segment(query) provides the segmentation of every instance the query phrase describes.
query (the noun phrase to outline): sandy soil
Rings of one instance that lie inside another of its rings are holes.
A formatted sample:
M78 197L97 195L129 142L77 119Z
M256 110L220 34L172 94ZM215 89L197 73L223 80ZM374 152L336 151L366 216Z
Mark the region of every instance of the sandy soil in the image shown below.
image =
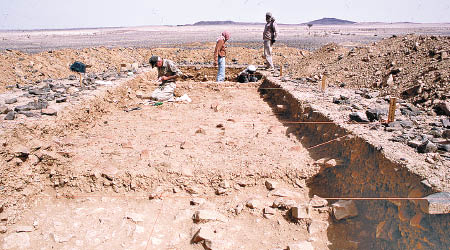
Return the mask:
M0 48L12 48L1 53L0 103L17 96L19 104L48 97L50 105L56 105L55 96L29 94L36 90L58 93L48 85L61 86L61 93L69 100L57 108L58 116L41 116L28 118L23 112L13 121L1 120L0 147L1 164L0 243L4 249L105 249L202 249L201 242L193 245L191 241L199 227L206 226L215 230L210 239L224 249L286 249L289 244L300 242L311 244L317 249L336 249L336 245L355 249L355 243L326 234L330 222L330 206L309 209L309 218L298 220L292 218L289 210L276 208L268 214L263 211L277 200L277 195L287 196L296 204L309 204L312 196L305 182L320 170L308 151L281 123L280 109L269 106L256 90L260 83L240 85L234 82L219 84L213 82L185 81L178 84L178 95L186 93L194 100L190 103L165 103L161 106L152 106L147 100L136 97L141 93L148 94L155 86L155 71L146 67L149 56L156 54L183 64L202 66L211 64L215 36L225 28L231 30L232 39L227 63L236 65L263 64L260 26L236 27L210 26L206 27L146 27L92 30L9 32L0 32ZM371 88L384 94L399 93L412 86L410 79L420 76L425 90L412 98L431 116L437 117L433 110L434 100L448 101L448 60L441 58L449 48L448 37L410 36L378 40L384 37L412 32L437 35L449 35L450 25L355 25L354 26L324 27L282 26L282 36L274 49L274 60L285 68L283 81L301 81L316 86L324 75L329 76L329 85L338 86L344 83L353 88ZM92 83L83 89L67 67L75 60L83 61L93 66L85 77L93 81L100 79L115 82L110 87L99 87ZM191 217L199 208L220 213L224 222L195 223ZM271 191L265 187L265 180L276 180L278 187ZM189 205L193 197L205 197L204 205ZM384 84L384 78L392 74L397 88ZM138 69L120 71L124 64L131 67L132 63L138 63ZM314 52L308 51L330 42L337 42ZM419 63L412 63L403 53L408 53ZM143 47L137 50L123 46Z

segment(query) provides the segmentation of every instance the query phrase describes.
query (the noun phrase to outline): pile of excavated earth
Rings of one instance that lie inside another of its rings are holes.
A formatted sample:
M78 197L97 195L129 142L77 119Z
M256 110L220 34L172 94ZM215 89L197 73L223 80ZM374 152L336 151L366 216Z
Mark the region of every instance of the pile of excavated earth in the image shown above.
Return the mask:
M89 48L80 50L66 49L31 54L8 50L0 52L0 237L2 249L41 249L66 247L72 249L118 248L133 249L365 249L380 247L374 240L379 238L394 241L401 232L391 230L382 221L373 233L358 219L358 208L353 201L321 198L312 191L311 180L325 169L343 165L338 159L318 159L308 150L322 145L304 145L303 138L286 128L283 105L271 105L260 89L261 82L240 84L236 82L237 73L249 64L263 65L262 48L229 46L227 83L213 82L215 69L211 68L214 43L195 43L176 48L139 49L123 48ZM424 179L423 184L441 191L449 191L450 137L450 75L450 37L406 35L384 39L372 44L350 49L330 43L314 53L277 44L274 49L274 59L278 69L274 76L262 71L265 76L279 82L283 88L304 94L301 99L331 114L334 120L353 126L362 125L360 130L378 137L384 142L391 141L403 145L406 152L413 152L424 166L416 172ZM147 63L152 54L176 61L186 75L178 81L176 95L179 101L155 105L147 99L157 84L155 71ZM91 66L81 80L68 68L76 60ZM386 123L391 96L398 98L395 122ZM426 238L412 243L418 249L425 249L440 241ZM352 236L342 238L342 225L353 227ZM412 226L420 225L420 220L411 215L407 220ZM323 81L327 84L326 90L319 90Z

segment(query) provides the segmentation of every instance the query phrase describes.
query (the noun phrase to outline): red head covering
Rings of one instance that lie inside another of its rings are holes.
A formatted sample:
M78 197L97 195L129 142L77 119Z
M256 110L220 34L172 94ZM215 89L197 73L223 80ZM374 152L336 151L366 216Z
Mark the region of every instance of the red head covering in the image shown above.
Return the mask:
M224 31L223 33L222 31L222 36L226 39L224 40L229 40L230 38L230 33L228 31Z

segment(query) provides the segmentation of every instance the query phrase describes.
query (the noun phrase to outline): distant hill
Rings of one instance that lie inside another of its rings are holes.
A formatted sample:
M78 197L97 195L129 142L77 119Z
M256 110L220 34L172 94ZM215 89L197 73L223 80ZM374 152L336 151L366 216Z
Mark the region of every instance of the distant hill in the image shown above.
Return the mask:
M345 20L334 18L324 18L312 21L311 21L307 23L302 23L305 25L311 24L314 25L340 25L355 24L356 22Z
M194 23L193 26L214 25L259 25L264 23L257 23L243 22L225 21L201 21Z

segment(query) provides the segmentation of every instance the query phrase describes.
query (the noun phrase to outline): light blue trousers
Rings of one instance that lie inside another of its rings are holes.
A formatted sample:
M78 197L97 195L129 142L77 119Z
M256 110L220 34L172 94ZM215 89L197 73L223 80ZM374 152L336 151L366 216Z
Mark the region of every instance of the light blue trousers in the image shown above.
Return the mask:
M225 57L220 57L219 55L218 60L218 71L216 81L219 82L223 82L225 79Z

